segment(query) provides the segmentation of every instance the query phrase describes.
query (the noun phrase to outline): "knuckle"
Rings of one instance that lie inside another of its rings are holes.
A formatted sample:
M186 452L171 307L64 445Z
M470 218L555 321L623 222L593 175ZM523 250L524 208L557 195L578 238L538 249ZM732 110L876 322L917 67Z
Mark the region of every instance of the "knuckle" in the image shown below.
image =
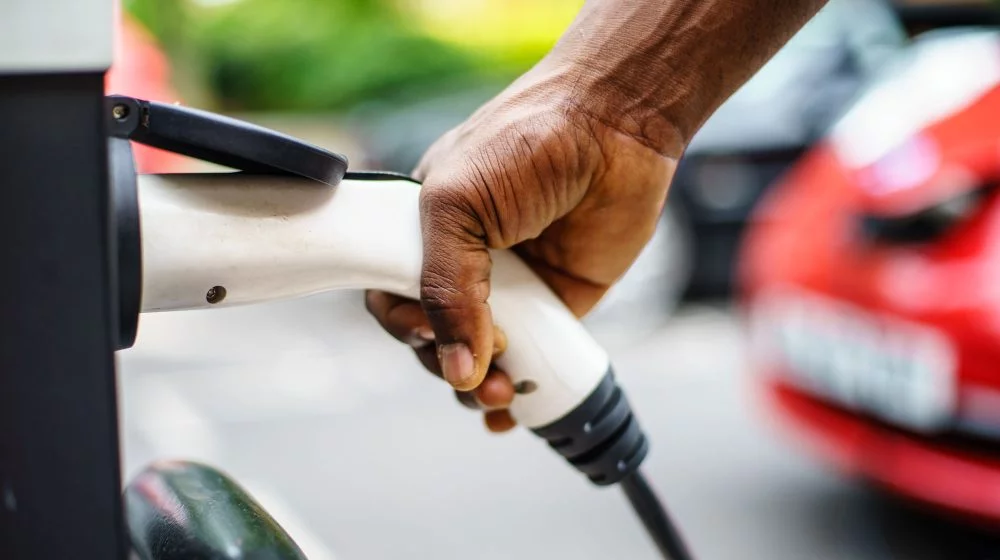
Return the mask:
M450 282L432 273L425 273L424 277L424 281L421 287L420 294L424 306L436 310L445 310L457 308L462 306L462 301L466 297L462 290L456 286L454 282Z
M456 241L463 240L480 239L484 236L480 209L477 204L479 197L473 188L459 185L428 187L421 193L420 202L421 219L425 226L425 230L430 234L429 240L437 242L444 238L450 238Z
M458 212L466 213L470 210L468 189L460 185L447 183L443 184L428 185L420 192L420 201L421 209L428 211L449 213Z
M420 291L420 297L425 306L429 306L435 309L442 310L465 307L474 304L485 303L488 299L490 289L488 271L467 279L460 276L438 272L434 267L428 267L423 273Z

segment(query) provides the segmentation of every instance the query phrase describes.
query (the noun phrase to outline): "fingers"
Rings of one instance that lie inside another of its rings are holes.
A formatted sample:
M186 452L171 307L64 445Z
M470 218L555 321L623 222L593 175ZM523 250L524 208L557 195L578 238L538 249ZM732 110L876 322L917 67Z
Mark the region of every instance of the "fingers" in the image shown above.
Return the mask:
M426 315L420 306L419 302L385 292L370 290L365 293L365 306L384 330L398 340L412 347L421 364L430 372L442 378L441 368L434 342L434 333L431 329ZM499 327L494 326L492 358L498 357L506 349L508 339Z
M443 374L437 350L434 344L427 344L429 345L414 348L414 351L422 365L429 371L439 377L443 378ZM506 349L507 341L506 336L502 330L498 327L494 327L493 335L494 347L492 356L494 359L501 355Z
M493 321L487 301L490 289L489 279L491 263L480 221L473 211L460 186L432 185L427 183L421 193L421 222L424 244L424 257L421 281L421 303L436 336L438 357L444 379L457 390L468 391L477 387L486 376L493 353Z
M419 303L415 301L384 292L371 290L366 292L365 297L366 308L389 334L398 340L407 344L416 349L428 346L434 341L434 333Z
M440 377L442 372L434 337L426 315L418 302L380 291L367 291L365 297L366 307L384 329L398 340L411 346L424 367ZM476 410L485 410L485 424L491 432L506 432L517 424L506 409L512 402L516 392L510 376L492 367L477 387L470 391L456 391L456 398L466 407ZM490 356L494 358L500 355L507 349L507 337L499 327L494 327L491 339L493 346Z
M507 410L488 411L484 416L484 420L487 427L491 432L500 433L508 431L516 426L516 422Z
M487 410L507 408L512 402L515 395L515 388L508 375L500 370L492 369L478 388L472 391L456 391L456 397L459 402L472 409L478 410L483 409Z
M483 407L489 409L505 408L509 407L515 395L515 389L513 383L507 374L499 370L493 369L488 374L480 385L474 392L476 398Z
M478 388L470 392L464 392L456 391L456 398L466 407L477 410L485 409L484 420L487 427L491 432L499 433L507 431L516 426L516 422L507 409L512 402L515 395L514 385L507 374L492 368Z

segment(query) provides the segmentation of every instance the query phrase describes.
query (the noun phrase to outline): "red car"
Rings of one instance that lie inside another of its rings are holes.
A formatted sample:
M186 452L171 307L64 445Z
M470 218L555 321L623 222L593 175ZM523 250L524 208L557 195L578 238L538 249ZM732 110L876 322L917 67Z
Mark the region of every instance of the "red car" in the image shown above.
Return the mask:
M762 203L744 241L739 278L747 313L752 360L769 409L798 432L818 455L838 468L902 495L965 516L1000 523L1000 191L995 187L1000 179L1000 34L987 30L936 32L915 41L863 94L826 137L781 180Z

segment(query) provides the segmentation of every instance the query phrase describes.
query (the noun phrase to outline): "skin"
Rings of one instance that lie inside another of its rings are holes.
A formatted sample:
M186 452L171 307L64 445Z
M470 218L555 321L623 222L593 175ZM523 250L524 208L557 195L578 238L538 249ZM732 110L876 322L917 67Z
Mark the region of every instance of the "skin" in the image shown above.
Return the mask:
M367 308L389 334L412 347L422 364L454 387L461 403L484 411L486 425L493 432L507 431L516 424L506 409L516 393L507 375L490 364L506 347L505 335L494 327L487 301L490 291L490 248L510 248L523 258L578 317L586 314L627 270L654 232L677 162L700 125L737 89L753 75L823 4L823 0L589 0L551 52L539 63L430 148L413 174L423 181L420 203L424 258L419 302L375 291L366 293Z

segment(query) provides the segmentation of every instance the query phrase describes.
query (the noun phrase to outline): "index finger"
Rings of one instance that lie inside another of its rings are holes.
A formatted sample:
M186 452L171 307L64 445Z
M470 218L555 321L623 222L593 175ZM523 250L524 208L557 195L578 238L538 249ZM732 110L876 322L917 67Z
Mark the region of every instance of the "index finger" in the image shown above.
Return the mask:
M430 344L434 339L434 333L419 302L382 291L370 290L365 293L366 308L373 315L376 320L390 335L414 348L421 348Z

